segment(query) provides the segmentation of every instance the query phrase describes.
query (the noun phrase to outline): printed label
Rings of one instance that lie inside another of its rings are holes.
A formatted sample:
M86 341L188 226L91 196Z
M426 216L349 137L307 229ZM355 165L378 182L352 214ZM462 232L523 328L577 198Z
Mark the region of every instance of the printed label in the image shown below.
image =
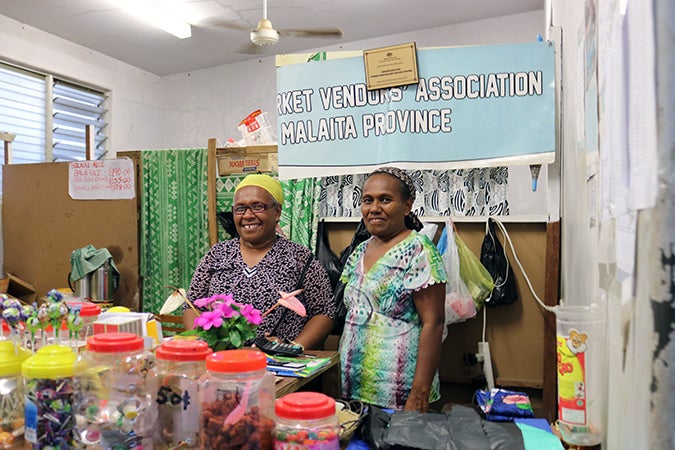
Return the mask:
M558 389L559 420L570 425L581 426L586 426L588 421L587 406L586 377L586 355L588 335L571 328L569 336L557 335L557 355Z

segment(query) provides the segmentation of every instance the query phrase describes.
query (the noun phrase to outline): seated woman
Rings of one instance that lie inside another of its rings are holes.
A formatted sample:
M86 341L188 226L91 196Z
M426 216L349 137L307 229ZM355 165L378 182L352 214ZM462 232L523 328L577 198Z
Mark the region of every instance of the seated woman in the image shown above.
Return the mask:
M340 346L342 373L342 393L344 397L387 408L426 411L430 402L440 399L438 372L441 354L442 331L444 326L444 304L446 275L442 259L432 242L426 236L416 233L423 225L411 211L415 196L415 188L412 179L402 170L392 167L383 167L371 173L364 184L362 192L361 209L364 222L372 236L356 248L346 263L341 279L345 283L344 300L348 310Z
M187 295L190 301L219 294L233 294L235 302L251 304L262 312L269 310L280 299L280 292L291 292L295 290L306 262L312 255L308 249L277 234L275 230L280 217L283 200L283 190L278 180L264 174L251 174L244 178L235 189L234 201L232 209L238 238L216 243L202 259L195 270ZM303 317L283 307L276 308L264 318L257 331L259 335L297 342L307 349L320 349L326 337L333 328L335 311L329 279L322 265L315 257L306 272L302 286L303 292L297 296L306 308L307 316ZM183 321L187 329L194 328L195 311L184 309Z

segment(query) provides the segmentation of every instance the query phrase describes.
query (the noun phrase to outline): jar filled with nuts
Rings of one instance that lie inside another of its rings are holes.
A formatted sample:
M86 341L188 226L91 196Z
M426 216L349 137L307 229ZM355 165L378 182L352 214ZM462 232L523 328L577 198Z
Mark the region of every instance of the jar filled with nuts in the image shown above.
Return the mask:
M163 448L191 448L199 446L199 438L200 420L198 395L199 379L205 372L205 359L212 351L204 341L188 339L173 339L164 342L155 352L157 360L158 388L156 399L158 411L158 422L155 439L156 447Z
M206 357L206 366L207 372L200 380L199 398L202 408L201 415L200 436L203 449L235 450L242 449L272 450L273 446L273 438L274 426L273 413L275 393L274 388L274 377L266 371L267 358L265 354L256 350L239 349L215 352Z
M155 397L157 390L157 380L154 355L144 349L144 340L135 333L115 333L96 334L88 338L86 351L81 355L82 369L78 370L78 387L75 414L79 441L85 448L98 449L153 449L153 430L157 417Z

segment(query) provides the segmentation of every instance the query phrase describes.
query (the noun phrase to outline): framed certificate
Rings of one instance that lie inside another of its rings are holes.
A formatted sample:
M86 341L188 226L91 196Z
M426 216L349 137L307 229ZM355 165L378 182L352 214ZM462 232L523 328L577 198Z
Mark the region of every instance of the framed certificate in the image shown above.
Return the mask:
M364 61L366 77L367 90L384 88L403 85L414 84L418 82L418 73L416 51L416 44L414 42L405 44L374 49L364 51Z

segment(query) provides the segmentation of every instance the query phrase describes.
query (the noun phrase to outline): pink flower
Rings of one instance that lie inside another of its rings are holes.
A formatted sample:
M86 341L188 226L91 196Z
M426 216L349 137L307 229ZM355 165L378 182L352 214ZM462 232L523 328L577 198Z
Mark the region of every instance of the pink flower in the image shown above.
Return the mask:
M212 327L218 328L222 326L223 322L222 312L218 310L214 311L207 311L203 312L195 319L194 324L196 327L200 327L205 330L208 330Z
M195 306L199 307L200 308L204 308L211 304L214 300L214 298L212 297L207 297L209 298L204 298L198 299L194 301Z
M252 305L248 304L243 304L240 308L241 315L245 317L247 321L254 325L259 325L262 320L261 312L253 307Z

